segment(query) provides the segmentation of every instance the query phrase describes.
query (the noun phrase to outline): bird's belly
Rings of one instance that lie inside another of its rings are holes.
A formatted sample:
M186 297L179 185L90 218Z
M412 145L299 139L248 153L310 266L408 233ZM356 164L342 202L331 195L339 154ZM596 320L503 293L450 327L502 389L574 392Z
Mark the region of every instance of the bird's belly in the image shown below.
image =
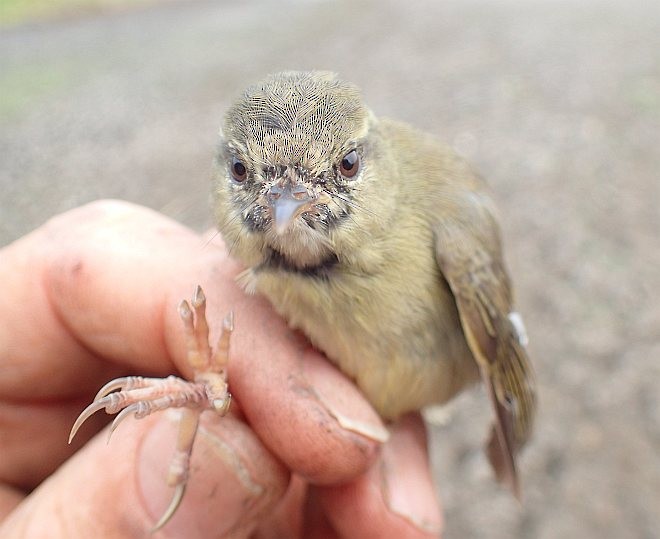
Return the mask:
M346 295L343 290L356 290L356 287L341 287L340 283L311 279L294 275L266 274L259 277L258 289L288 321L292 327L299 329L347 375L353 379L379 413L385 418L394 419L402 414L431 404L445 402L467 384L478 378L477 367L465 342L453 301L449 293L441 289L435 290L436 300L421 308L414 304L416 298L390 298L373 294Z

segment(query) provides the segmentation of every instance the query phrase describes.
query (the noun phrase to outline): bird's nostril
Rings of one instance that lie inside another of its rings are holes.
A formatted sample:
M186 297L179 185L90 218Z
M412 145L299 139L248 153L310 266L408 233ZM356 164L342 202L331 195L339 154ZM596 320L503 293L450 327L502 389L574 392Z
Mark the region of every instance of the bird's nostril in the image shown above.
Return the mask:
M307 198L308 194L307 190L305 186L301 184L299 184L292 187L291 192L292 196L298 199L303 198Z
M277 185L273 185L269 190L268 195L271 200L276 200L280 198L284 192L284 190L281 186Z
M268 192L268 198L272 201L280 199L283 196L292 200L303 201L307 201L311 199L306 187L302 184L291 185L289 182L284 186L277 184L271 186Z

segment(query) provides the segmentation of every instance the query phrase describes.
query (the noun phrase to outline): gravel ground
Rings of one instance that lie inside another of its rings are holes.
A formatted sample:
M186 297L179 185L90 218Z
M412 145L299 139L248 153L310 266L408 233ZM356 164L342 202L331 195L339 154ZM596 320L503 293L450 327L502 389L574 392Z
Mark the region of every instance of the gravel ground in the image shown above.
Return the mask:
M222 111L242 87L267 73L285 68L334 70L360 85L374 111L417 124L451 143L489 178L501 207L508 260L517 286L519 309L525 314L540 388L538 430L522 461L525 495L522 508L493 483L480 449L488 418L485 396L479 390L460 398L432 429L434 464L447 513L447 538L654 538L660 528L660 277L660 3L639 1L502 1L484 0L404 3L367 1L339 3L303 0L282 2L187 1L4 29L0 38L0 243L5 245L54 214L98 197L117 197L149 205L200 230L210 224L207 191L211 156Z

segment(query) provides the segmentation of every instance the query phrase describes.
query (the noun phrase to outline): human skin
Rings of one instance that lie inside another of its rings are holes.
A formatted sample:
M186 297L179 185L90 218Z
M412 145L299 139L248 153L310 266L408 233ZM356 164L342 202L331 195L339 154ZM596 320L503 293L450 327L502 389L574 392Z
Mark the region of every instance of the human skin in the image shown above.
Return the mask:
M246 296L233 280L241 268L229 258L217 234L211 241L150 210L120 202L97 202L63 214L0 251L0 440L0 536L5 537L144 537L172 496L164 480L175 442L177 417L169 412L123 422L108 445L106 432L97 434L107 421L105 414L95 414L69 447L66 442L73 420L106 381L127 374L163 376L173 373L189 376L183 330L175 306L201 284L208 299L208 317L214 342L225 314L233 309L235 320L229 367L229 385L234 399L230 415L220 418L212 412L202 414L202 427L195 442L188 491L176 515L152 537L438 537L442 522L429 468L424 426L415 413L387 426L390 438L384 443L343 428L335 417L342 415L378 431L386 428L356 387L279 318L264 299Z

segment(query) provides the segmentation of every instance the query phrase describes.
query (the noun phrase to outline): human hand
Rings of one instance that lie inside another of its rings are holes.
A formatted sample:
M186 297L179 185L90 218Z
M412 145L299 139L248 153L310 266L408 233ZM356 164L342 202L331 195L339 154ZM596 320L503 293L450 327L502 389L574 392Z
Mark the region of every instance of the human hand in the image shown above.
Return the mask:
M442 523L429 471L424 427L419 416L408 416L389 428L390 438L385 444L341 427L336 416L344 416L377 433L385 427L355 386L279 318L264 299L246 296L233 281L240 269L228 256L219 237L209 244L187 229L151 211L125 203L100 202L68 212L0 251L0 399L0 536L5 537L145 537L170 500L164 476L175 444L176 420L169 411L142 419L124 421L107 445L105 432L95 435L109 419L105 414L95 414L81 430L71 447L65 442L73 420L107 380L125 374L164 376L175 371L189 377L183 331L175 307L199 283L209 299L208 314L213 339L226 312L234 310L235 321L228 382L236 405L223 419L204 412L193 452L191 475L182 505L169 523L152 537L436 537Z

